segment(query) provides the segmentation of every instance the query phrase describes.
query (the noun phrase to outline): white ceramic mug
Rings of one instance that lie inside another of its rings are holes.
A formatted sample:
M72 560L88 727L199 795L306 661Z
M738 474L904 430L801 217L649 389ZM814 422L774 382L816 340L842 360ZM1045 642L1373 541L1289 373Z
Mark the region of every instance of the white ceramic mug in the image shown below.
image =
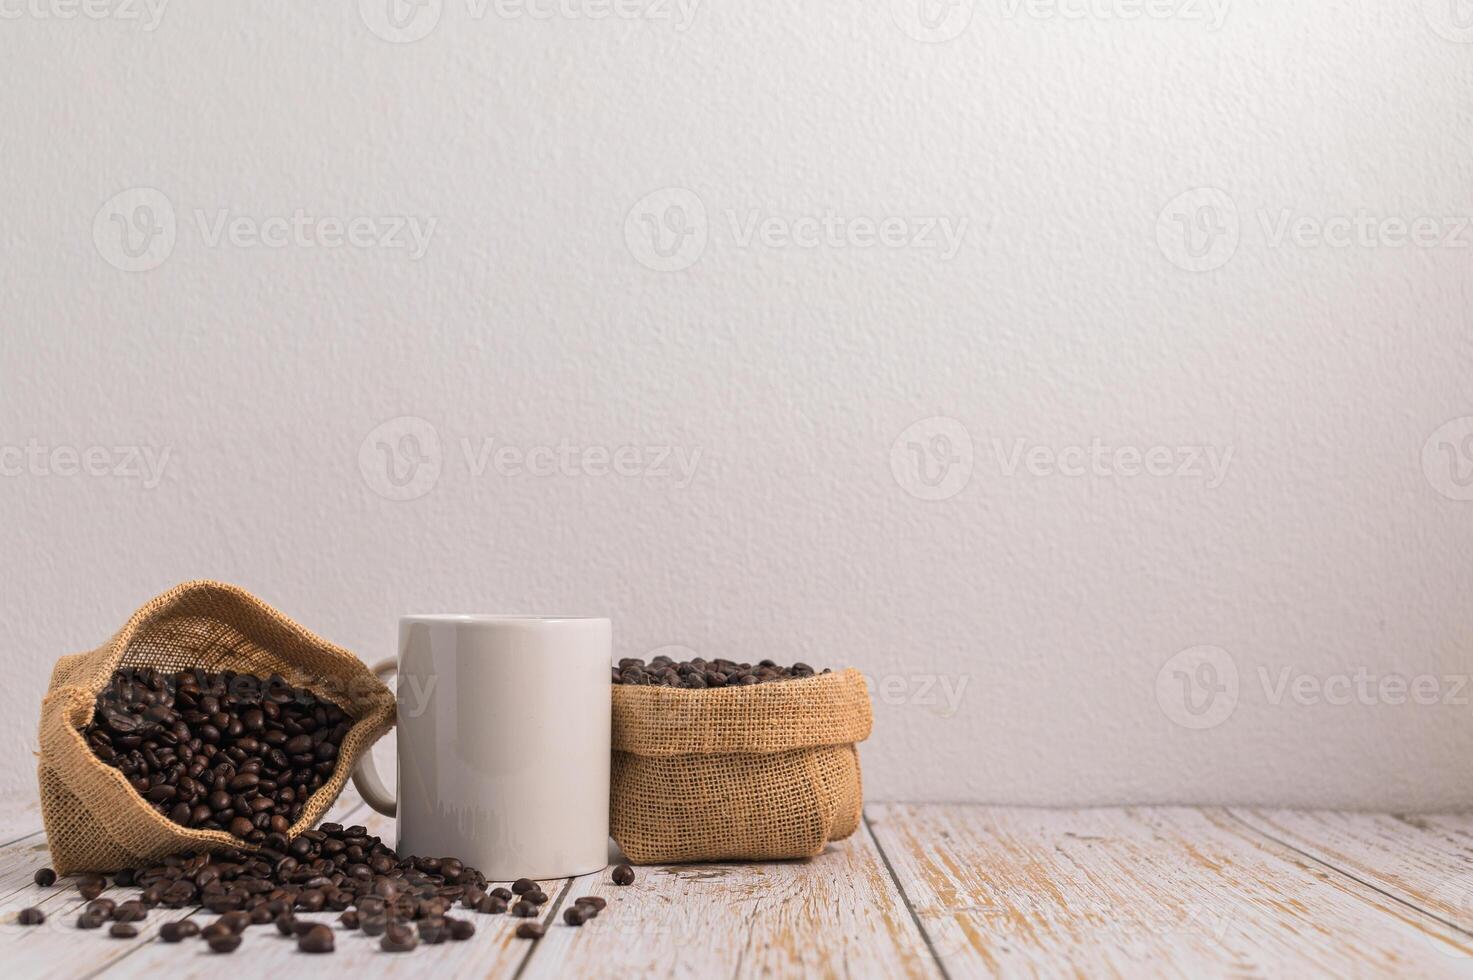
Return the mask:
M609 619L471 615L414 615L400 619L398 658L373 667L381 677L397 672L397 800L384 788L370 753L364 753L352 777L363 798L378 811L397 818L399 854L459 858L494 880L564 877L598 871L607 865L611 728L611 625Z

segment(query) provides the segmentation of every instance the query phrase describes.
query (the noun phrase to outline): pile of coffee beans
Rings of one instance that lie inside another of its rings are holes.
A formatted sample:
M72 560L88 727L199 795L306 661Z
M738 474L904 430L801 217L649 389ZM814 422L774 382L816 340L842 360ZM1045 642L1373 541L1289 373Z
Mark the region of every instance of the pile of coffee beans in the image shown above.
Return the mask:
M660 686L694 689L743 686L769 682L807 678L819 673L805 663L796 663L789 667L779 666L773 660L763 659L756 664L740 663L721 658L709 661L699 657L677 662L664 655L655 657L647 664L640 658L623 658L612 670L612 684ZM820 673L831 673L828 668Z
M269 834L282 834L295 823L309 797L332 775L340 745L352 723L339 706L289 684L279 675L263 678L232 672L212 673L199 668L171 674L151 668L125 668L115 671L108 686L97 696L94 720L84 734L95 756L120 771L155 809L177 824L196 829L227 831L253 845L264 844Z
M173 856L154 866L115 873L113 884L142 888L139 898L120 902L99 896L109 883L102 874L77 875L76 889L88 902L75 922L79 929L92 930L108 924L110 937L133 938L154 907L174 909L201 907L219 916L204 926L185 918L165 923L158 932L161 942L178 943L197 935L216 953L233 953L249 926L271 924L303 953L332 953L338 933L329 925L296 916L336 911L340 928L376 939L384 952L410 952L419 946L471 939L477 930L470 920L449 914L454 908L482 914L510 914L531 920L539 917L549 898L536 882L522 877L508 887L490 888L482 873L454 858L400 857L364 827L327 823L290 839L277 832L268 833L259 848ZM579 927L605 909L605 899L585 895L563 914L566 924ZM542 923L528 920L517 927L516 936L535 940L545 933ZM21 925L40 925L46 918L39 908L27 908L16 917ZM635 873L625 864L612 871L614 884L631 885ZM55 872L44 868L34 875L39 887L55 884Z

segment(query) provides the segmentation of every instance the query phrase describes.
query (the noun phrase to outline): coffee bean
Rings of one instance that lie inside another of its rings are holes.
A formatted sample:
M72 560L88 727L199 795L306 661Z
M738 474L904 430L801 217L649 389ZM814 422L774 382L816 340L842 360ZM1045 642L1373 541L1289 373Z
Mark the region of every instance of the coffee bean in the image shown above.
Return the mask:
M46 917L43 911L38 908L32 907L21 910L17 916L17 922L22 925L39 925L45 922Z
M533 917L537 915L539 910L537 906L531 902L523 900L516 903L511 909L511 914L518 917Z
M274 923L279 933L284 936L291 936L295 934L295 928L297 921L290 912L285 912L277 916Z
M418 923L418 933L420 941L430 945L441 944L447 939L446 922L440 918L426 918Z
M289 685L277 675L267 680L229 671L214 673L198 669L176 672L131 667L118 669L96 699L93 723L82 733L96 757L121 772L152 807L175 823L198 829L227 831L251 844L260 844L267 833L287 831L299 817L303 803L332 776L340 745L352 722L339 706Z
M523 895L537 887L535 882L526 878L519 878L511 885L511 891L518 895Z
M43 867L35 872L34 879L35 883L42 887L51 887L56 881L57 877L55 871L49 867Z
M506 900L493 895L489 895L477 902L476 911L485 914L504 914L507 910L508 906Z
M563 916L564 921L567 925L574 926L581 926L585 921L587 917L582 907L575 905L565 910Z
M393 923L387 927L380 941L380 948L386 952L406 952L414 950L418 944L418 939L412 929L400 923Z
M78 877L77 890L84 899L89 900L97 898L106 887L106 881L101 875L91 874L85 874Z
M132 922L143 921L147 916L147 909L142 902L134 900L121 903L112 910L111 917L118 922Z
M635 875L631 867L625 863L614 867L612 874L612 880L614 884L623 886L632 884L635 879Z
M523 895L523 899L539 905L546 903L549 897L539 888L534 888Z
M460 919L449 919L448 924L450 938L455 941L464 941L474 937L476 930L474 924L468 920Z
M383 916L366 916L360 918L360 926L365 935L373 937L382 935L385 931L387 922Z
M114 938L133 938L138 935L138 931L136 927L129 923L123 922L115 922L110 926L109 935Z
M354 930L358 929L360 925L360 917L358 912L351 910L343 912L338 921L343 925L345 929Z
M76 925L80 929L95 929L100 927L106 920L104 916L91 912L84 912L78 917Z
M299 950L306 953L328 953L334 951L334 935L332 929L324 924L315 924L309 930L298 937L297 944Z
M519 925L515 931L515 935L520 938L531 939L536 940L541 938L544 934L544 928L542 924L535 922L527 922Z
M815 670L807 664L796 663L789 667L780 666L768 659L761 660L756 666L720 658L709 662L699 657L686 661L676 662L665 656L657 656L647 664L641 659L624 657L611 672L611 682L615 684L664 686L694 689L729 686L748 686L759 683L801 679L814 676Z
M85 907L86 911L105 918L111 918L118 904L114 900L106 898L98 898L89 902Z
M166 922L159 930L160 939L168 943L176 943L198 934L200 930L198 924L189 919Z
M232 911L224 914L216 922L233 933L242 933L251 923L251 917L249 913L242 911Z
M130 887L134 885L135 881L136 873L134 869L129 868L120 870L114 874L114 884L119 887Z
M491 890L488 894L492 896L505 902L509 902L514 898L514 893L505 887L498 887Z
M225 930L207 937L208 945L212 952L219 953L232 953L241 945L242 937L238 934Z
M597 896L584 896L575 900L575 904L590 906L599 911L603 910L607 904L606 900Z

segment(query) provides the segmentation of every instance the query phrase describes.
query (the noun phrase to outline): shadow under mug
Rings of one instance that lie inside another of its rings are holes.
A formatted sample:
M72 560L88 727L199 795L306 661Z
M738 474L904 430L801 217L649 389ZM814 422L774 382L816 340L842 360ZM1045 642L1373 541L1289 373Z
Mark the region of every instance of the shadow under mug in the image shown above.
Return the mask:
M370 751L363 754L353 773L354 784L370 807L397 819L397 850L402 855L459 858L493 880L564 877L595 872L607 866L611 713L609 678L612 647L610 619L600 618L467 615L413 615L399 620L399 657L373 666L380 678L397 674L397 798L383 786Z

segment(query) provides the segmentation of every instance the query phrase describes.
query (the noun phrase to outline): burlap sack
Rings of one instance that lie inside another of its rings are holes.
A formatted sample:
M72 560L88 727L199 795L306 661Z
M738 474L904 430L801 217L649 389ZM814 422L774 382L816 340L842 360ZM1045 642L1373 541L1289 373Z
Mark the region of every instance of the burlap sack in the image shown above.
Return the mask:
M863 676L853 669L804 679L709 690L613 685L611 833L629 860L639 864L738 859L759 860L813 857L822 851L826 841L844 839L857 828L862 806L862 786L856 743L868 737L872 724L871 705Z
M92 720L95 699L117 666L152 666L169 672L197 666L213 671L229 670L265 677L277 672L293 685L335 702L354 722L337 754L337 765L329 780L310 797L289 834L310 828L324 815L341 791L360 753L394 724L394 695L352 654L320 638L241 589L217 582L197 581L179 585L140 608L117 634L93 651L62 657L55 666L41 712L39 780L43 817L54 867L60 873L116 870L154 862L172 853L240 847L240 840L222 831L193 830L173 823L143 800L120 772L95 758L81 734Z

